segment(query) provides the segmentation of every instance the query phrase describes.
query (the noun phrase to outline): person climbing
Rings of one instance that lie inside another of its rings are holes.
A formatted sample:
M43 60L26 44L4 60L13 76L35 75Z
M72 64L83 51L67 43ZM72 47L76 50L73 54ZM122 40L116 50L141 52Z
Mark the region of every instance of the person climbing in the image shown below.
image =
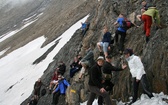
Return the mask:
M104 62L104 58L103 56L99 56L97 59L96 65L95 63L91 68L89 72L89 78L88 87L90 91L90 95L88 100L87 105L92 105L93 102L96 96L96 95L101 96L104 98L105 102L106 105L112 105L112 103L110 97L108 93L103 86L103 82L104 82L102 75L101 68L103 66Z
M130 72L133 78L133 99L131 103L130 104L130 105L136 101L138 96L138 91L139 83L141 83L143 90L149 97L149 98L153 97L153 94L150 92L147 79L145 70L140 58L138 56L134 55L134 54L132 49L125 49L124 53L126 60L128 63L129 69L130 67Z
M142 18L142 14L147 10L148 10L148 3L146 1L142 1L141 5L142 5L141 11L141 15L137 15L136 18L137 16L138 21L142 21L141 18Z
M58 72L62 75L64 75L64 74L66 70L66 66L64 62L62 61L60 61L58 65L58 69L57 67Z
M42 82L40 77L35 83L34 86L34 94L36 99L39 99L40 95L40 90L42 85L45 86Z
M58 83L58 76L59 74L57 70L55 70L54 74L50 83L49 88L49 94L51 94L53 85L57 85Z
M94 59L94 55L93 50L95 46L96 45L92 42L91 41L90 46L88 49L85 50L87 51L85 56L80 60L79 64L83 65L82 66L79 76L79 78L80 80L83 76L86 70L87 69L91 67L95 62Z
M108 32L108 27L106 26L104 26L103 31L103 35L104 33L102 40L102 41L97 43L97 46L100 52L101 57L102 55L102 50L103 48L103 52L105 56L105 58L108 54L108 48L111 42L111 34L112 33Z
M127 67L127 65L126 64L122 64L122 65L121 69L120 67L115 67L111 64L112 62L112 56L110 55L109 54L106 58L106 60L102 67L103 76L105 80L105 82L103 84L104 89L108 92L110 92L113 88L114 84L111 82L112 76L112 71L121 71ZM104 97L100 96L98 98L98 105L103 105L103 98Z
M82 67L83 66L79 64L79 60L78 56L75 56L74 59L73 63L70 65L70 69L71 67L70 72L70 78L72 78L76 72L78 72Z
M122 27L123 23L124 20L125 22L125 18L123 14L120 14L118 18L117 17L117 21L113 24L115 25L119 24L119 26L116 31L115 34L115 42L118 43L118 38L120 34L119 48L119 53L122 54L124 49L124 43L126 35L126 31L128 31Z
M90 24L87 19L83 24L81 21L81 26L82 24L81 28L82 32L81 31L82 36L84 36L89 28Z
M52 105L57 105L58 103L59 96L62 95L64 96L66 92L67 87L71 86L70 85L66 79L64 78L63 77L61 74L58 76L58 84L56 88L52 93L53 93L53 96Z
M152 21L153 23L155 18L156 20L156 25L157 23L158 27L162 27L160 25L160 18L158 10L157 11L156 7L152 6L149 6L148 10L143 13L142 15L142 19L144 22L144 32L146 35L146 42L148 43L150 35L150 30L152 23Z

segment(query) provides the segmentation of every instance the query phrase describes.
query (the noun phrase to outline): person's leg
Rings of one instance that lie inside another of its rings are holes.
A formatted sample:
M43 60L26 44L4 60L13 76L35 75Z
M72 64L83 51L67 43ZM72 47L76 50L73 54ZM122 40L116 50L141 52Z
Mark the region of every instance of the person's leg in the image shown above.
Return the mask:
M144 34L146 34L147 26L147 24L146 15L142 15L142 19L144 23L144 28L143 26L144 30Z
M100 96L98 98L98 105L103 105L103 98L104 97Z
M144 74L141 79L141 84L144 91L150 98L154 96L153 95L149 90L149 86L146 75Z
M104 42L103 45L103 50L105 57L108 55L108 52L107 52L109 44L108 42Z
M137 15L136 18L137 16L138 21L141 21L141 15Z
M102 52L102 45L103 43L102 42L98 42L97 45L97 46L99 50L99 52Z
M96 94L92 92L91 92L89 96L89 98L87 104L88 105L92 105L93 102L96 96Z
M74 77L75 71L76 68L71 68L70 71L70 76L72 79L73 75Z
M121 36L120 40L119 49L121 52L122 53L124 49L124 45L126 34L126 32L119 32L119 33Z
M137 100L138 94L139 82L136 81L136 78L134 78L133 83L133 100L132 101L133 103Z
M60 93L61 92L57 92L53 94L53 102L51 102L55 105L57 105L59 99Z
M119 33L118 35L118 30L116 30L114 40L115 38L115 44L119 43L118 42L118 37Z
M150 16L146 16L146 42L150 41L149 40L150 33L152 22L152 17Z
M103 92L104 93L100 92L100 89L94 86L89 86L89 90L93 93L94 93L99 96L102 96L104 98L106 105L112 105L112 103L109 95L107 91Z

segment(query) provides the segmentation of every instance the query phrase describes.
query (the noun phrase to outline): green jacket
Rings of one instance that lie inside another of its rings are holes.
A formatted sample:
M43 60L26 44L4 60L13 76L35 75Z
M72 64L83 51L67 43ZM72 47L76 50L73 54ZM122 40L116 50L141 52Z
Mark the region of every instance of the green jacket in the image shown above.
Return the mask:
M143 15L147 15L152 17L153 23L154 21L154 19L156 19L156 23L159 24L160 24L160 18L158 10L157 11L156 7L149 7L148 10L143 13Z

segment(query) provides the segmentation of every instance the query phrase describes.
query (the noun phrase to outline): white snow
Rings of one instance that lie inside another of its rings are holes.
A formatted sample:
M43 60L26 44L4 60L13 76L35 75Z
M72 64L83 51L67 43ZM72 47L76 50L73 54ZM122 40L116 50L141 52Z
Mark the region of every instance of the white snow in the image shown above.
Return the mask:
M86 20L88 16L87 16L82 19L73 25L58 38L43 48L41 48L41 46L46 39L43 36L36 39L24 46L12 52L6 56L0 59L0 105L18 105L26 99L31 93L33 89L33 86L36 80L41 77L48 66L53 60L53 58L58 52L70 39L75 31L81 27L81 22ZM60 39L59 43L57 45L43 61L36 65L32 65L32 63L51 47L58 39ZM15 30L12 35L14 35L19 30ZM8 36L10 35L5 35Z
M141 99L139 99L134 103L131 105L168 105L168 103L167 103L161 99L168 99L168 95L164 95L164 93L162 92L158 94L154 93L153 92L154 97L150 99L146 94L142 94L140 98ZM124 102L120 101L121 102L116 102L117 105L124 105L128 102ZM96 98L92 105L98 105L97 101L98 101ZM81 103L80 105L87 105L87 102L83 102L85 103Z

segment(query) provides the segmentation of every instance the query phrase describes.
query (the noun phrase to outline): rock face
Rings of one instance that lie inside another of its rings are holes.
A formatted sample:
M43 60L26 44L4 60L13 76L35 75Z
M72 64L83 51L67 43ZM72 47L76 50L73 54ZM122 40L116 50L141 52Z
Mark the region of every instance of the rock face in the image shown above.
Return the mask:
M86 101L88 98L88 94L89 92L87 86L88 77L87 72L82 80L78 80L78 72L71 80L69 77L69 66L72 61L74 56L79 53L83 56L85 54L84 49L91 42L97 43L101 39L102 35L101 30L103 29L104 25L108 26L111 33L114 33L116 28L113 24L116 20L119 14L122 13L126 14L132 21L137 22L136 15L140 13L140 7L141 1L137 0L100 0L99 2L94 0L85 0L87 1L82 3L78 8L71 11L62 11L68 14L59 16L61 17L54 16L50 18L46 16L34 26L35 27L43 24L39 22L44 22L49 24L41 28L46 30L41 30L37 33L44 34L50 38L44 44L44 45L48 43L57 36L58 36L79 19L86 14L90 13L89 21L90 23L90 27L83 39L78 29L71 39L60 51L54 58L54 60L48 67L45 71L41 79L47 86L51 79L52 74L59 61L64 61L67 66L67 70L64 76L71 82L71 86L67 91L66 100L60 96L59 105L64 105L67 103L70 105L78 105L82 102ZM128 30L125 44L125 48L132 48L135 54L141 57L143 64L144 64L146 73L149 80L152 91L156 93L161 92L168 94L168 49L168 30L167 26L168 22L167 15L168 17L168 5L167 0L152 0L148 1L156 5L160 13L162 26L164 26L163 29L158 29L153 25L152 27L150 40L148 44L145 43L145 36L143 33L143 24L138 28L134 27ZM131 76L128 69L121 72L113 72L113 78L112 80L115 85L112 93L112 98L124 101L128 101L129 96L132 96L132 83ZM47 94L40 98L38 105L51 105L52 95ZM120 63L119 58L122 56L118 54L116 50L116 46L113 46L110 52L113 56L114 64L119 65ZM96 46L94 52L95 58L98 57L99 52ZM40 62L41 59L46 56L46 52L40 59L36 60L35 64L36 63ZM58 21L62 17L60 16L64 16L61 25ZM67 21L63 21L69 18L73 19L68 23ZM28 34L36 33L37 32L34 30ZM27 100L21 104L26 105ZM47 28L51 26L56 26L53 28ZM86 12L83 10L89 8ZM83 15L78 16L81 12ZM52 3L57 3L53 0ZM48 8L48 12L49 10L52 8ZM39 36L33 36L33 38ZM138 92L142 94L142 91ZM38 26L36 29L39 30ZM66 1L61 1L66 3ZM53 20L57 18L58 20ZM73 1L77 2L78 0ZM76 12L79 10L80 12Z

